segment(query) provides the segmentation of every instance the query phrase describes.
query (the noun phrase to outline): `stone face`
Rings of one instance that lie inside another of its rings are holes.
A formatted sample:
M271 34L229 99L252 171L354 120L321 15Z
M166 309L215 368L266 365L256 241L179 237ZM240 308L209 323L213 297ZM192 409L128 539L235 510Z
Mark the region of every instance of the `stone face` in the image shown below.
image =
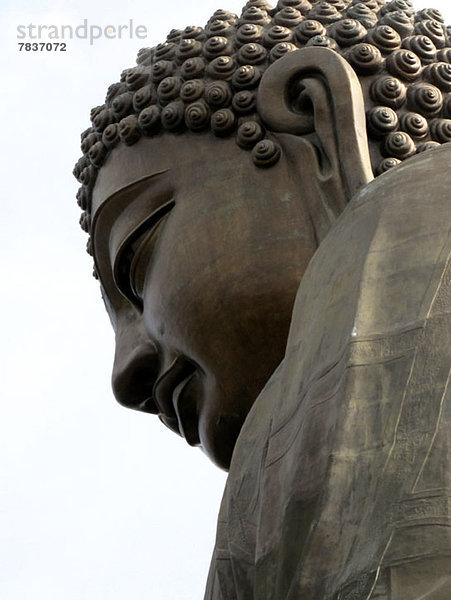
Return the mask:
M271 170L261 171L250 162L241 160L240 152L232 139L217 140L212 137L178 137L168 134L164 138L142 140L132 148L121 148L102 169L92 198L95 209L93 242L97 269L116 331L117 346L113 377L113 387L118 400L127 406L150 412L158 412L166 425L185 436L188 442L202 447L219 466L228 468L236 437L250 407L261 389L283 356L293 303L300 279L317 246L309 212L304 206L308 195L301 191L303 176L282 160Z
M451 555L449 485L449 376L451 364L450 220L450 59L448 33L436 11L414 12L410 2L281 2L273 11L261 2L249 2L240 18L218 10L204 29L194 27L172 32L164 44L140 51L137 67L124 71L120 82L110 87L105 105L92 109L92 127L82 135L82 157L74 170L82 185L78 197L106 307L117 336L112 388L118 401L128 407L159 415L162 422L229 472L205 600L420 600L449 600Z

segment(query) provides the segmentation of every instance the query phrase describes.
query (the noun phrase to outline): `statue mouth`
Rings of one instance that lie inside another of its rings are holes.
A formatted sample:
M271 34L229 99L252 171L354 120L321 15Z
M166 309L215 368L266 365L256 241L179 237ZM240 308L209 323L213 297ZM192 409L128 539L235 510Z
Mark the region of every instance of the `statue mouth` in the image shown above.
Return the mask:
M178 355L166 371L160 375L155 383L153 391L153 399L158 408L160 420L171 430L185 438L189 445L196 446L200 444L198 428L197 396L194 381L197 371L196 366L184 356Z

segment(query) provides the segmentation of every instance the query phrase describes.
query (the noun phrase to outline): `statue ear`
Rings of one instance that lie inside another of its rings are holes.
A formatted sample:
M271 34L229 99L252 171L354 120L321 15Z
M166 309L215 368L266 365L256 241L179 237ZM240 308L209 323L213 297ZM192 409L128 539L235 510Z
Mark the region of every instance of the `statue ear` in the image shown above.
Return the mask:
M324 47L312 46L288 53L268 68L261 79L257 100L259 114L268 131L302 136L310 151L308 159L314 161L323 196L327 197L328 210L336 217L359 189L373 179L366 130L365 110L361 86L357 76L351 67L337 52Z

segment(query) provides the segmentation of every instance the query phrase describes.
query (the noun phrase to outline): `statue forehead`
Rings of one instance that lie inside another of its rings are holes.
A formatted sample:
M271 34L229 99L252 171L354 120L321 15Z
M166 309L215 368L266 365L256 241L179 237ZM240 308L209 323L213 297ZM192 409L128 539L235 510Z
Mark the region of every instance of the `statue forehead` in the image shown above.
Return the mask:
M151 176L171 172L165 179L173 185L188 185L199 186L214 182L206 168L209 163L213 161L216 169L226 166L225 162L233 164L239 159L241 167L243 159L232 138L220 139L208 135L200 136L164 134L154 138L143 138L132 146L119 145L113 150L104 166L100 171L92 195L92 213L93 219L101 207L112 197L143 180L148 181L149 186L153 184ZM249 169L254 167L249 162ZM219 156L223 161L218 163Z
M112 306L119 306L122 301L116 287L116 270L126 250L162 212L170 211L174 205L182 206L178 222L184 223L188 212L205 215L211 211L223 210L225 206L240 207L247 212L252 205L251 215L262 212L261 217L269 224L268 212L270 204L262 199L274 198L275 189L278 202L282 204L297 194L300 187L298 178L293 175L291 162L286 159L286 154L292 154L294 150L286 136L281 135L281 144L286 148L281 160L270 170L261 170L254 165L249 155L243 155L232 138L219 139L213 136L165 135L152 138L144 138L129 148L123 144L114 149L100 173L93 190L93 222L91 232L92 247L96 272L102 284L104 297L109 299ZM240 236L238 226L231 234ZM296 174L301 177L300 170L296 168Z
M135 234L161 207L177 198L185 200L188 206L192 204L192 200L201 201L205 208L205 200L218 197L238 202L252 190L254 196L257 189L273 190L275 186L281 192L283 187L293 187L293 178L289 176L290 165L284 158L272 169L263 172L255 166L248 156L242 154L232 138L219 139L211 135L195 136L186 133L182 135L166 134L151 138L143 138L132 146L119 145L111 152L96 181L92 196L92 238L95 259L98 267L105 262L112 264L125 241ZM99 270L105 272L105 266Z
M155 139L141 139L137 144L131 147L119 146L111 153L106 164L100 172L93 190L92 199L92 212L93 218L106 201L116 194L147 176L164 171L168 171L171 167L170 153L157 151L157 144ZM178 153L183 152L181 143Z

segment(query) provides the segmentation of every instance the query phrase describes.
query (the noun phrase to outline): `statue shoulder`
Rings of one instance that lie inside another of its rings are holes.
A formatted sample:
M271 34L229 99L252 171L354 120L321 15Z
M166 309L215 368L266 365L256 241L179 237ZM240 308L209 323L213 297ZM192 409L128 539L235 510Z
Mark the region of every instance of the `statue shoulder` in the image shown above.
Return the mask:
M436 197L440 204L451 203L451 143L447 143L433 150L421 153L390 170L375 179L360 190L350 203L348 209L352 210L363 204L374 202L384 204L388 201L394 202L398 209L401 205L420 199L424 209L430 209L428 201Z

